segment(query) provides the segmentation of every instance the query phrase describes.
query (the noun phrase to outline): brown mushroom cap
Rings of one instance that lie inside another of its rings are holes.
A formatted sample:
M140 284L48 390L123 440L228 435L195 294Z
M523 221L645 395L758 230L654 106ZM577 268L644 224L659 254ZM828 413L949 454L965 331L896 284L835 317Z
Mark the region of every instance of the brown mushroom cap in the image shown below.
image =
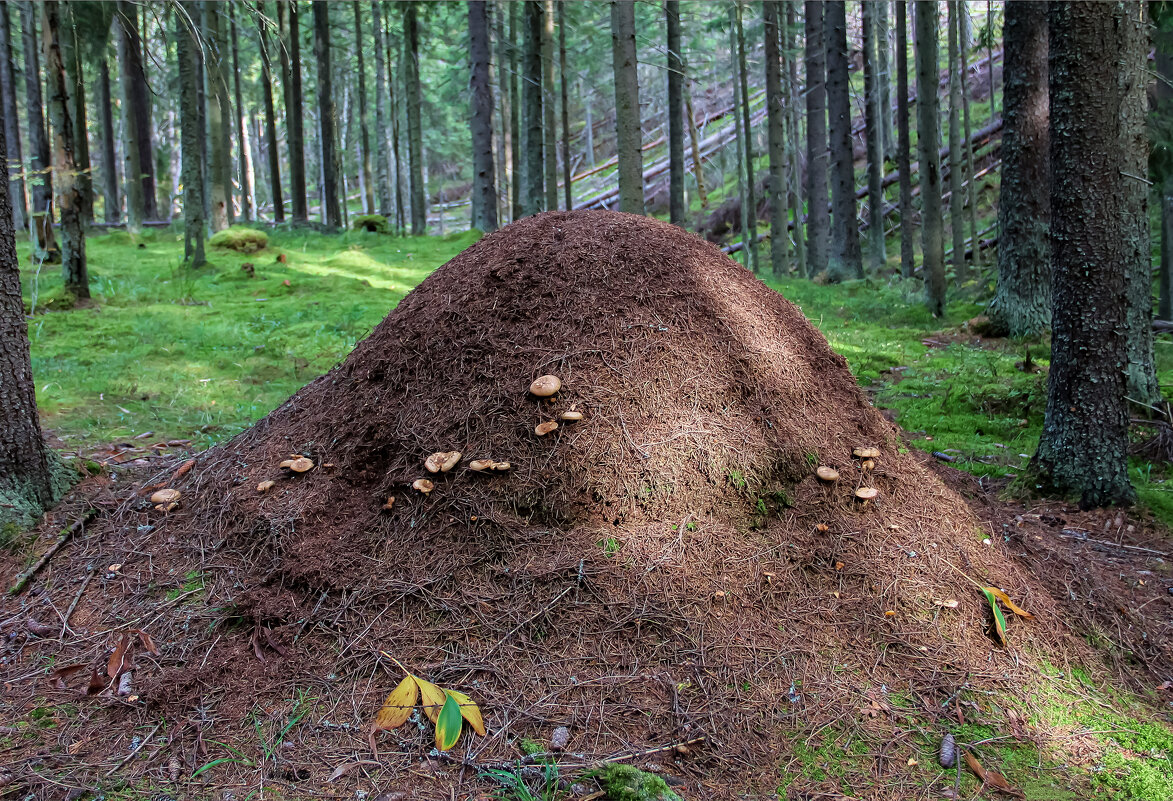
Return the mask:
M874 499L879 495L879 491L877 489L869 487L860 487L855 492L855 497L863 501L866 501Z
M425 461L425 467L430 473L449 472L459 461L462 454L458 451L450 451L446 452L437 452L429 455Z
M864 460L861 464L861 468L866 471L874 470L875 466L875 461L869 458Z
M876 459L880 457L880 452L877 448L871 447L858 447L853 450L853 456L860 459Z
M388 496L385 503L380 507L384 510L390 510L394 507L395 498L392 496Z
M827 466L819 466L817 469L816 474L820 480L828 482L836 482L839 478L839 472L834 468Z
M292 466L294 459L287 459L280 462L279 465L280 468L289 468Z
M542 423L535 427L535 433L540 436L544 436L556 430L559 426L558 422L550 421Z
M301 456L291 461L289 468L293 471L299 473L305 473L314 468L314 463L311 459Z
M544 375L535 380L530 386L529 391L534 395L540 397L550 397L559 391L562 385L561 381L557 376L551 375Z
M266 492L274 486L275 482L272 480L265 480L260 482L259 482L256 488L258 492L262 493Z
M434 484L430 480L421 478L414 481L412 485L412 488L426 495L434 489Z
M584 418L582 412L574 410L569 410L561 413L560 419L567 422L573 422L580 421Z
M150 499L152 503L165 505L178 502L181 496L180 491L169 488L160 489L153 493Z
M178 503L176 502L159 503L154 507L156 511L166 513L171 511L178 507Z
M495 462L491 459L479 459L469 462L468 467L472 471L480 472L492 469Z
M496 462L491 465L491 470L500 472L507 471L511 469L511 463L507 461L503 461L501 462Z

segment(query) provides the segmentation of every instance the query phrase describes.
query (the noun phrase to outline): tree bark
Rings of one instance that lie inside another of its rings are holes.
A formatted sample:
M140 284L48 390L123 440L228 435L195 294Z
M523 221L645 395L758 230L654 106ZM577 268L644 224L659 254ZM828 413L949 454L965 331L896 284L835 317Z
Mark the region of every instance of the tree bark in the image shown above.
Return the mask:
M566 41L566 0L557 0L560 73L562 153L562 166L565 206L570 211L573 207L572 174L570 150L570 130L568 101L568 71Z
M234 89L234 114L233 118L236 122L236 129L239 157L241 212L243 220L247 222L252 221L252 193L249 169L250 157L246 135L245 112L242 100L237 26L233 3L226 3L229 15L231 52Z
M197 34L200 28L198 21L199 13L195 2L180 2L180 9L185 13L177 13L175 37L179 88L184 227L184 263L193 268L198 268L206 263L204 240L205 236L205 214L202 116L200 112L199 41Z
M150 122L150 94L144 69L142 44L138 28L138 6L127 0L120 0L116 14L120 29L119 48L122 88L125 169L124 174L127 184L127 224L138 231L143 220L158 218L152 137Z
M616 120L618 175L620 198L620 211L638 214L644 214L644 202L642 176L642 143L635 34L634 4L623 0L611 0L611 25L613 68L616 103Z
M363 189L363 209L365 214L372 214L376 212L375 185L372 173L368 123L366 79L364 54L365 44L362 36L361 5L359 0L353 0L355 35L357 66L358 113L360 148L360 165Z
M541 47L542 67L543 129L544 135L545 205L548 210L558 209L557 131L554 68L554 0L542 0L542 24Z
M472 143L474 166L473 196L475 213L472 226L484 232L494 231L498 227L494 160L492 111L494 106L490 81L491 51L487 3L482 0L469 0L468 5L469 33L469 49L472 66L471 84L472 104Z
M426 191L424 183L423 166L421 91L419 71L419 36L417 7L413 1L403 5L406 110L407 114L410 182L411 229L413 237L426 234L427 224Z
M73 11L75 4L67 2L60 6L60 41L67 74L71 80L70 91L71 107L69 111L74 136L73 153L76 171L77 188L80 194L79 211L83 226L94 222L93 210L94 194L88 135L87 109L83 66L82 51L77 38L76 23Z
M1044 426L1032 466L1039 483L1053 492L1077 495L1083 507L1133 502L1135 495L1128 479L1128 393L1132 369L1131 321L1137 277L1149 275L1147 220L1143 214L1147 190L1136 176L1144 174L1146 153L1144 69L1148 43L1140 4L1053 1L1049 4L1050 134L1053 283L1052 352ZM1144 295L1151 293L1146 279Z
M883 176L883 149L884 143L883 116L881 112L881 79L877 50L885 48L886 42L880 41L876 21L879 6L886 4L887 0L861 0L865 85L865 131L867 160L869 240L869 259L872 270L878 273L886 266L885 230L883 220L884 195L882 186Z
M390 218L391 212L390 152L387 133L389 121L387 86L387 67L385 55L385 41L383 31L381 0L375 0L371 4L374 39L376 74L376 135L377 139L376 156L376 190L378 214Z
M508 76L510 111L510 159L512 167L511 182L511 207L510 220L516 220L524 216L526 207L525 197L528 190L525 184L526 167L521 156L522 139L521 112L523 90L519 90L518 78L519 74L518 44L518 3L512 1L509 5L509 59Z
M523 91L525 141L523 145L525 153L522 213L527 216L541 212L544 202L544 141L543 136L541 46L542 9L541 0L527 0L524 4L524 74L522 79Z
M1155 65L1158 77L1156 84L1155 129L1152 134L1153 150L1150 169L1158 182L1160 198L1160 253L1158 318L1165 321L1173 319L1173 140L1169 137L1173 126L1173 16L1161 7L1151 15L1155 33Z
M901 273L904 278L911 278L915 269L913 211L912 199L910 118L908 99L907 18L908 0L896 0L896 53L897 133L896 158L899 175L899 198L901 261Z
M939 144L938 58L939 54L938 36L939 18L935 0L917 0L914 5L914 27L917 88L917 117L919 172L922 203L922 254L927 306L935 317L943 316L945 305L945 282L942 201Z
M10 207L13 215L12 221L14 230L24 230L27 224L28 209L26 200L16 95L16 76L7 2L0 9L0 114L3 118L4 133L8 146L8 158L5 167L9 180Z
M708 200L704 175L704 166L701 152L699 131L695 119L687 64L682 57L681 62L683 73L683 90L684 112L687 120L693 164L694 179L696 183L699 202L702 209L708 208ZM589 161L594 167L594 155L593 142L588 134L588 146L591 157ZM589 113L587 119L587 131L591 131ZM591 106L587 105L588 111Z
M667 35L667 78L669 166L669 217L672 224L683 226L685 222L684 182L683 103L683 88L682 37L679 0L666 0L665 7Z
M20 2L21 19L25 66L26 112L29 134L30 167L33 175L29 180L32 205L30 216L34 222L33 254L36 259L53 262L61 257L55 240L53 227L51 159L42 108L39 55L40 45L37 39L37 16L33 2Z
M72 101L70 94L74 81L67 68L70 54L62 46L62 29L67 23L62 17L62 6L55 0L45 0L41 3L42 41L48 91L48 106L52 129L52 148L55 179L56 203L59 210L62 241L62 269L64 289L76 299L84 300L90 297L87 269L83 217L83 201L75 156L76 136L71 115Z
M207 133L210 150L210 174L211 230L215 232L227 229L233 217L231 183L230 129L232 112L228 92L228 78L224 64L227 52L220 3L206 2L203 9L205 49L204 54L207 107Z
M784 122L786 113L782 83L781 12L781 0L766 0L763 4L764 19L766 100L767 104L771 210L770 245L772 271L775 278L780 278L790 273L788 253L788 221L786 198L786 164Z
M754 172L754 158L748 87L747 61L743 21L742 17L743 5L739 2L734 5L739 85L741 100L742 129L744 133L744 152L745 158L747 207L743 210L742 219L748 223L748 239L744 245L749 258L748 266L755 274L759 272L757 245L757 203Z
M948 138L949 145L950 227L952 239L952 258L955 278L959 286L967 280L963 182L964 178L960 120L961 93L959 70L959 0L949 0L946 4L948 11L948 48L947 63L949 79Z
M102 130L102 174L104 221L109 224L119 222L121 218L121 211L119 198L115 140L117 135L114 127L109 67L107 58L102 58L99 70L99 108Z
M977 214L977 178L975 168L968 84L968 53L971 45L965 41L961 41L959 49L959 76L962 104L962 133L964 145L965 168L967 179L965 186L970 238L973 244L971 257L974 264L979 266L982 262L981 249L978 239ZM967 6L963 2L962 7L965 20L969 19ZM993 67L991 62L990 66L991 72Z
M314 56L317 64L319 132L323 186L324 223L331 228L341 228L343 223L339 199L339 161L336 107L334 103L333 80L329 34L329 10L327 0L313 0L314 41Z
M306 185L303 99L300 54L300 32L299 15L296 1L278 0L278 15L285 46L280 48L283 78L287 131L286 135L289 158L291 209L292 218L295 223L308 223L308 202Z
M842 0L829 0L825 3L824 30L827 59L827 92L832 172L832 241L827 273L829 279L834 282L863 277L862 255L860 246L856 213L854 165L849 85L846 16L846 3Z
M42 436L37 409L27 333L28 327L24 312L9 193L0 191L0 525L30 526L59 495L63 487L54 479L53 460ZM7 158L5 126L0 126L0 154Z
M812 277L829 269L830 225L828 185L828 170L829 156L827 138L826 97L826 56L823 39L823 23L824 5L821 0L806 0L804 21L807 140L807 167L805 189L807 204L807 230L808 274Z
M274 211L274 222L281 223L285 220L284 201L280 177L280 155L276 130L276 115L272 91L273 77L273 67L270 53L267 27L263 21L258 20L259 46L262 64L261 76L265 126L265 145L267 153L269 170L269 181ZM264 5L263 0L258 0L258 12L263 12Z
M885 161L894 160L896 148L893 139L894 130L891 103L891 73L889 9L889 0L875 0L875 33L877 76L879 95L879 124L881 132L881 140L882 156Z
M804 141L802 134L800 105L801 87L798 76L799 55L801 51L799 40L801 33L797 20L797 13L801 0L786 0L786 24L783 50L789 73L788 125L789 129L786 141L789 161L788 207L794 214L794 250L799 276L809 277L801 200L800 177L802 173L800 165L800 143Z
M995 295L987 310L992 334L1015 337L1037 336L1045 331L1051 322L1050 185L1049 156L1048 41L1048 11L1046 2L1009 3L1005 10L1003 58L1003 118L1001 186L998 208L998 275Z

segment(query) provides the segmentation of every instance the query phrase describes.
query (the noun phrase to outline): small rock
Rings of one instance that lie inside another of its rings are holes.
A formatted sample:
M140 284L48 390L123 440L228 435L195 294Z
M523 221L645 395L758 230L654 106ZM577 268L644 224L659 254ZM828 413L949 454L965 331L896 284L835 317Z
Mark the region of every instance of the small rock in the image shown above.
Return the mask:
M562 726L555 729L551 737L550 745L551 751L561 751L565 749L569 743L570 735L568 727Z

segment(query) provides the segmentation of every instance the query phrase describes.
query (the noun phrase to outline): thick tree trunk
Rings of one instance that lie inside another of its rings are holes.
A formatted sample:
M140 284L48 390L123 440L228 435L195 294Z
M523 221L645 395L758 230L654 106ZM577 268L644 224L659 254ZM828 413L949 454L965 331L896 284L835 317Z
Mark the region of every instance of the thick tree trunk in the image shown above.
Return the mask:
M516 220L525 215L527 186L525 180L527 169L521 155L522 143L522 130L521 111L523 93L528 103L528 95L523 88L519 90L518 25L518 3L512 1L509 5L509 45L508 77L510 105L510 158L512 167L511 182L511 220Z
M339 162L337 124L337 116L334 102L333 81L329 35L329 13L327 0L313 0L314 39L314 56L317 64L319 129L323 186L324 222L328 227L339 228L344 226L339 200Z
M24 230L27 224L28 209L25 194L16 94L16 73L13 55L8 3L4 3L0 10L0 114L3 118L4 135L8 143L8 155L5 167L9 180L10 205L14 230Z
M1144 215L1146 188L1136 176L1144 174L1147 151L1145 125L1145 65L1147 38L1141 4L1052 1L1049 5L1050 130L1053 283L1052 352L1044 426L1032 466L1040 483L1054 492L1077 495L1084 507L1130 502L1136 497L1128 479L1128 394L1132 369L1131 321L1137 277L1149 275L1147 220ZM1143 293L1148 299L1150 290L1146 279Z
M102 183L103 189L104 223L118 223L121 218L116 157L116 132L114 127L109 67L107 59L103 57L99 69L99 115L101 119L102 135Z
M867 157L869 262L873 272L880 272L886 265L886 252L883 214L884 198L882 185L884 168L883 157L884 136L880 85L881 79L877 50L886 48L886 43L879 39L876 18L879 5L886 4L887 0L861 0L865 82L865 132Z
M270 189L274 211L274 221L278 223L284 222L285 216L284 201L280 177L280 155L276 130L276 115L272 91L273 77L273 67L270 50L267 28L264 22L258 22L259 44L262 66L261 76L264 113L265 146L268 158ZM258 11L263 13L263 0L258 1Z
M126 167L124 175L127 182L128 226L140 227L143 220L158 218L152 137L150 121L150 94L144 69L142 44L138 28L138 5L126 0L120 0L116 17L119 29L119 56L122 86L124 155ZM136 180L139 186L129 187Z
M681 226L685 224L684 180L685 175L683 133L683 87L682 36L679 0L667 0L665 4L667 35L667 80L669 163L669 215L671 223Z
M300 54L300 27L297 3L289 0L277 0L279 22L285 46L280 48L287 127L286 137L289 154L290 189L292 218L295 223L308 223L308 203L306 186L303 99Z
M206 2L203 11L205 50L204 55L207 104L207 134L210 147L210 174L211 230L215 232L226 229L234 217L232 206L230 139L228 133L231 123L232 112L229 100L227 74L224 63L227 52L223 21L221 17L222 8L219 3Z
M899 173L899 202L901 257L901 275L905 278L911 278L915 269L913 211L912 199L910 118L908 99L907 18L908 0L896 0L896 48L897 138L896 162Z
M565 208L570 211L573 207L572 175L570 149L570 129L568 101L568 70L566 40L566 0L557 0L560 73L562 154L562 173L564 190Z
M252 220L252 197L251 180L249 167L250 159L245 121L246 115L242 100L237 26L233 3L227 3L229 16L234 92L234 119L236 123L236 132L238 145L241 207L241 214L244 221L248 222Z
M842 0L829 0L825 3L824 18L824 32L827 57L827 76L826 87L829 123L832 173L832 239L827 274L831 282L863 277L862 255L859 241L856 211L855 185L848 64L846 13L846 3Z
M360 166L363 189L363 209L365 214L372 214L376 212L375 185L371 165L367 103L366 77L364 59L365 44L362 35L362 20L360 0L353 0L357 65L358 112L360 149Z
M23 527L32 525L44 510L56 500L64 487L55 479L52 456L43 439L38 416L27 334L28 326L24 312L9 193L0 191L0 527L12 524ZM0 156L7 158L5 136L6 126L0 126Z
M388 133L389 116L387 86L387 69L381 5L383 0L374 0L371 5L375 53L376 77L376 135L377 139L376 156L376 192L378 213L389 218L391 214L392 198L390 175L390 156Z
M205 200L204 196L202 116L200 112L199 41L199 11L194 2L184 2L179 5L185 13L176 15L175 37L179 88L184 228L184 263L193 268L202 267L206 262L204 241L205 235Z
M412 236L425 235L427 227L426 190L424 183L421 94L419 67L419 35L417 10L414 1L403 6L404 28L404 44L406 109L408 125L408 139L410 182L411 228Z
M764 17L766 101L767 105L771 208L770 247L773 277L780 278L790 273L787 242L788 238L788 221L786 198L787 185L784 122L786 113L782 83L781 0L765 0L763 7Z
M542 7L541 0L527 0L524 4L524 74L522 80L524 113L523 117L525 161L523 171L522 213L527 216L541 212L544 202L544 141L543 136L541 46Z
M545 205L548 210L558 209L557 139L554 56L554 0L542 0L542 33L541 37L543 124L544 142L543 146L545 178Z
M747 62L741 2L734 6L737 43L738 78L741 100L742 129L744 134L744 148L746 176L746 191L747 205L743 210L742 219L748 223L747 239L744 244L749 258L748 267L755 273L759 272L757 245L757 202L755 185L753 135L750 123L750 110L748 88Z
M1151 16L1155 32L1155 66L1157 71L1155 120L1156 128L1151 136L1153 144L1152 171L1158 180L1160 201L1160 254L1158 318L1165 321L1173 319L1173 142L1169 142L1168 133L1173 127L1173 17L1159 11Z
M919 173L922 203L922 256L927 306L934 316L943 316L945 304L945 282L942 202L939 143L938 59L939 55L938 34L939 18L935 1L919 0L914 3L914 27L917 88L917 118Z
M484 232L494 231L498 228L493 142L493 124L492 120L493 100L490 79L491 46L487 3L482 0L470 0L468 6L470 57L472 65L471 83L472 105L472 122L471 127L474 168L473 196L475 213L472 225Z
M20 7L25 67L26 115L29 132L29 148L31 175L29 180L31 199L30 215L34 221L33 256L37 259L55 263L60 257L53 230L51 159L42 108L41 74L39 60L40 43L37 38L37 9L32 2L21 2Z
M812 277L829 269L830 225L828 186L828 171L829 155L827 141L825 49L823 39L823 24L824 4L819 0L806 0L804 21L807 140L807 167L805 189L807 204L807 229L808 275Z
M788 208L793 211L795 232L793 241L798 274L809 278L801 201L801 188L800 143L806 140L802 136L800 102L802 96L798 73L798 66L801 49L800 39L801 31L797 22L797 13L801 0L786 0L786 25L783 41L783 50L787 65L789 77L788 124L789 128L786 140L789 162Z
M948 11L948 46L947 65L949 78L948 138L949 146L950 228L952 239L952 257L955 279L960 286L968 278L966 257L963 184L964 180L960 117L961 93L959 70L959 0L950 0L946 4Z
M74 81L67 68L73 54L62 46L62 28L69 23L62 19L62 5L54 0L41 2L42 42L48 91L48 106L52 129L52 146L57 206L59 210L62 239L62 272L65 291L80 300L88 299L90 295L87 270L83 217L83 200L75 156L76 136L71 115L73 104L70 94Z
M1003 117L1001 186L998 213L999 236L997 289L987 311L993 334L1017 337L1037 336L1047 329L1051 320L1050 197L1048 67L1048 12L1046 2L1009 3L1005 11L1003 61Z
M634 4L623 0L611 0L611 29L614 81L616 101L616 118L618 177L621 211L637 214L644 214L644 201L642 175L642 145L635 34Z

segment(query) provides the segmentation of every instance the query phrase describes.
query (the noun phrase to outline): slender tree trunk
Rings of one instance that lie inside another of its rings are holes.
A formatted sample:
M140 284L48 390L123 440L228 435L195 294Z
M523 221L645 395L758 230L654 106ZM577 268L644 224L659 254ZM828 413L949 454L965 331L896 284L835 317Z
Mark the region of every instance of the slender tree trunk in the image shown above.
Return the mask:
M886 4L887 0L861 0L865 85L865 130L867 157L869 262L873 272L878 273L886 267L886 251L883 213L884 199L883 187L883 116L881 112L881 78L876 50L885 48L886 43L879 40L876 19L879 6Z
M135 3L120 0L116 14L121 29L119 57L121 70L125 159L126 163L125 177L128 183L138 180L142 190L128 188L128 226L133 223L136 230L144 219L158 219L150 111L150 94L144 68L142 43L138 28L138 8ZM129 208L132 202L136 205L133 211ZM126 130L128 126L133 126L133 131Z
M786 113L782 83L781 20L781 0L766 0L763 4L764 19L766 96L768 123L768 142L770 173L771 229L770 246L773 277L780 278L790 273L787 242L788 238L788 218L786 204L786 164L784 133L784 121Z
M427 226L426 191L424 182L423 161L421 93L419 70L419 35L417 9L413 1L403 6L404 23L405 67L405 82L411 197L411 230L413 236L425 235Z
M280 178L280 155L276 130L276 116L272 91L273 71L267 28L264 22L258 22L259 44L262 63L262 89L265 123L265 145L268 157L270 188L274 210L274 222L281 223L285 220L284 202ZM258 12L263 12L264 5L263 0L258 1Z
M1050 127L1053 281L1052 354L1044 425L1032 466L1039 482L1054 492L1078 495L1083 507L1133 502L1135 495L1128 479L1128 396L1132 355L1130 341L1134 285L1143 274L1145 298L1150 296L1147 221L1144 215L1146 188L1135 176L1144 174L1146 158L1144 66L1148 46L1141 5L1051 1L1049 5Z
M669 205L670 223L681 226L685 225L684 179L685 175L683 133L683 90L682 37L679 0L666 0L665 6L667 33L667 76L669 167Z
M390 105L394 178L396 228L400 236L404 235L406 231L406 217L403 196L403 178L400 141L400 105L399 96L395 91L395 83L394 79L389 79ZM388 34L388 65L394 61L390 53L397 48L392 47L391 38ZM398 48L400 55L401 75L407 71L402 68L404 60L402 54L402 48Z
M939 18L935 0L918 0L914 4L915 60L916 64L919 177L922 202L922 255L926 292L926 302L931 313L938 317L943 315L945 306L945 283L942 202L939 145L939 105L937 93L939 48L938 43Z
M69 88L70 107L68 111L74 138L73 149L77 189L79 193L78 210L82 226L93 223L93 185L88 138L88 126L84 77L81 50L78 44L72 3L63 3L59 8L59 39L66 73L71 82Z
M184 261L189 267L198 268L206 263L204 240L205 236L205 200L203 196L204 181L203 177L202 118L200 112L199 41L197 34L201 27L198 22L199 13L194 2L184 2L179 5L185 13L176 15L175 41L180 94L180 112L184 229Z
M953 249L952 261L956 280L959 286L968 279L966 260L963 181L963 151L961 139L960 115L961 95L959 69L959 0L949 0L946 4L948 11L948 52L947 61L949 78L948 139L949 143L950 227Z
M825 4L824 19L827 59L827 100L829 121L832 173L832 202L833 206L831 250L827 273L830 280L837 281L863 277L862 257L857 227L853 146L851 134L851 114L849 86L846 15L846 3L842 0L829 0Z
M901 250L901 275L907 279L912 277L915 267L914 242L914 213L912 199L910 117L908 99L907 16L908 0L896 0L897 144L897 167L899 175L899 203Z
M226 229L234 216L232 210L230 140L228 133L231 123L232 112L229 100L227 76L224 63L227 52L220 3L206 2L203 9L205 47L204 51L207 106L207 134L210 147L210 176L211 230L215 232Z
M789 86L788 114L789 134L787 140L787 147L790 165L789 174L788 205L794 216L794 247L799 276L809 277L801 199L800 143L806 140L802 137L800 102L802 96L798 74L801 30L797 22L797 13L801 0L786 0L786 28L784 38L784 52L789 72Z
M28 207L26 201L16 95L16 78L8 10L9 3L5 3L0 9L0 114L3 118L4 133L8 146L8 158L5 171L9 177L10 205L14 230L24 230L27 224Z
M737 43L738 72L741 101L742 129L744 133L747 208L743 212L743 220L748 222L748 240L744 243L749 258L748 266L755 274L759 272L757 245L757 222L758 216L754 169L753 132L750 123L750 111L746 52L744 30L742 17L743 7L741 2L737 2L734 8Z
M99 107L102 130L102 165L104 221L109 224L117 224L121 218L120 202L119 198L115 140L117 135L114 127L109 69L107 59L103 57L99 69Z
M40 44L37 38L37 9L32 2L21 2L20 7L25 66L26 114L29 131L30 164L32 175L29 180L32 203L30 215L34 223L33 255L36 259L53 262L61 257L54 236L52 202L53 194L50 153L43 115L39 57Z
M828 184L828 170L829 156L827 138L826 95L826 52L824 47L823 26L824 5L821 0L806 0L804 23L807 138L807 166L805 191L807 203L808 275L812 277L829 269L830 227Z
M962 103L962 114L965 167L967 179L966 190L966 200L970 233L972 244L972 259L974 264L980 265L982 261L980 244L978 240L977 215L977 194L978 190L975 167L968 85L968 54L970 45L963 40L959 49L959 74ZM968 10L963 8L964 18L969 20Z
M358 93L357 99L361 156L360 168L363 188L363 209L366 214L375 214L376 207L374 179L372 175L367 107L366 77L364 59L365 44L362 35L361 6L359 0L354 0L355 35L358 77L357 85Z
M73 105L69 92L75 83L67 68L74 54L62 46L62 28L68 24L62 17L62 6L55 0L45 0L41 4L42 39L49 100L48 106L52 129L52 147L55 178L56 201L60 214L62 241L62 272L65 291L81 301L90 297L87 269L83 217L83 200L74 152L76 137L70 112Z
M327 0L313 0L314 41L314 57L317 64L318 92L319 133L323 182L324 223L329 227L338 228L344 226L339 201L339 159L336 109L334 103L333 80L329 34L329 13Z
M493 100L490 79L491 46L487 3L482 0L469 0L468 5L469 35L469 50L472 66L471 84L472 104L472 145L474 165L473 195L475 212L472 226L484 232L494 231L498 227L493 147L492 142L493 123L492 118Z
M573 201L568 98L568 71L566 41L566 0L557 0L560 76L561 106L562 166L565 206L567 210L573 209Z
M519 92L518 75L519 77L518 40L518 2L510 2L509 7L509 69L508 78L510 102L510 157L512 166L511 187L511 220L518 220L527 213L526 194L528 190L525 179L527 168L521 156L522 141L521 134L521 110L523 93L528 104L529 96L524 87Z
M306 186L304 126L301 66L300 57L300 32L299 15L296 1L278 0L278 14L285 46L280 48L283 78L287 130L286 137L289 153L291 212L294 223L308 223L308 202Z
M642 166L642 143L635 34L634 4L623 0L611 0L611 24L613 68L616 102L616 148L618 164L618 181L620 197L620 211L638 214L644 214Z
M524 7L524 66L523 85L525 142L524 188L522 205L524 215L536 214L542 210L545 198L544 187L544 140L543 136L541 46L542 8L541 0L526 0Z
M57 499L63 488L54 475L52 456L43 439L38 416L27 332L28 326L24 312L9 193L0 191L0 525L31 526L45 509ZM8 157L6 146L6 126L0 126L0 156Z
M1173 174L1169 174L1162 181L1160 195L1161 236L1160 253L1159 292L1158 318L1162 320L1173 320Z
M555 75L554 62L554 0L542 0L542 27L541 46L542 68L542 90L544 125L544 131L545 205L548 210L558 209L557 127L556 122Z
M889 0L875 0L875 46L879 100L879 124L881 132L882 157L886 161L895 160L895 142L893 141L894 129L891 104L891 74L889 8Z
M375 0L371 4L374 39L376 74L376 135L377 139L376 158L376 180L378 213L386 218L391 216L390 152L387 133L389 121L387 79L387 67L385 55L385 42L382 17L381 0Z
M684 112L687 120L692 156L694 177L697 187L697 193L701 208L708 208L708 200L704 175L704 166L700 148L700 137L694 114L687 64L681 57L684 108ZM594 162L593 151L593 142L588 142L588 146L592 155L590 160L593 167ZM588 132L590 129L590 123L588 114Z
M579 83L579 93L584 109L584 134L587 166L593 168L595 163L594 129L591 92L587 92L581 77Z
M745 173L747 132L740 113L741 97L741 78L738 66L738 52L736 31L737 5L731 2L728 6L729 12L729 34L730 74L734 77L732 114L735 132L736 162L740 237L742 246L740 251L742 263L747 269L751 269L749 221L750 217L750 204Z
M239 59L238 34L233 3L226 3L229 16L235 106L233 118L236 122L239 159L241 210L243 220L247 222L252 221L252 195L249 165L250 161L245 122L246 113L243 104L240 77L241 71Z
M1168 141L1168 132L1173 124L1173 18L1166 12L1159 11L1151 15L1155 31L1155 66L1157 71L1155 116L1158 128L1152 135L1154 153L1151 161L1156 168L1152 170L1159 182L1160 210L1160 256L1158 318L1162 320L1173 320L1173 142Z
M1050 185L1049 152L1048 43L1048 8L1045 2L1009 3L1005 10L1003 60L1003 115L1001 187L998 208L999 243L997 289L988 309L991 333L1015 337L1037 336L1047 329L1051 322Z
M498 2L493 5L493 22L496 41L496 73L499 105L497 117L499 127L497 147L498 211L499 223L503 224L511 218L511 203L514 181L514 164L512 160L512 133L510 129L513 102L512 93L512 78L509 62L509 40L505 4Z

